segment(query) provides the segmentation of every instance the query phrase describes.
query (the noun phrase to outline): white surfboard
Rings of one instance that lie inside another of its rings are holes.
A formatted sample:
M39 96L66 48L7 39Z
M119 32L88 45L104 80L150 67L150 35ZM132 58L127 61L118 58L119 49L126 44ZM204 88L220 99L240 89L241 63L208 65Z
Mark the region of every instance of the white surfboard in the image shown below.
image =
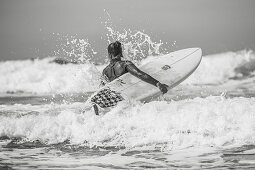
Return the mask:
M198 66L201 60L202 56L202 50L199 48L189 48L170 53L166 55L153 57L148 62L141 65L139 69L146 73L150 75L162 83L167 84L170 89L174 87L180 83L193 73ZM91 96L86 103L96 104L103 108L116 105L120 100L130 99L140 101L146 101L150 98L159 95L160 93L159 89L156 87L143 81L129 73L126 73L108 84L100 89Z

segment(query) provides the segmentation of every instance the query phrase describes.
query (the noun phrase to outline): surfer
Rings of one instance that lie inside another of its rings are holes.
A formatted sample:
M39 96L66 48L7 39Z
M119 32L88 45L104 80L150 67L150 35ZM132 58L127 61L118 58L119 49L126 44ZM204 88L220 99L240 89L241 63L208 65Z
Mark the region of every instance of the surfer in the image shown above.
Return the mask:
M137 68L131 61L127 61L122 60L123 56L121 43L119 41L115 41L117 42L110 43L108 47L108 58L109 56L110 63L103 71L102 75L101 86L103 86L107 83L110 82L126 73L129 73L146 82L153 85L158 88L163 94L167 93L168 89L166 88L169 87L165 84L160 83L159 81L155 79L151 76ZM96 105L93 105L96 114L98 114L98 109Z
M167 88L168 86L164 84L161 84L160 82L149 75L145 73L140 70L130 61L123 61L122 58L123 58L121 42L117 41L108 45L108 55L110 62L110 64L103 70L102 77L101 85L105 85L106 83L110 82L128 72L134 76L142 80L159 88L160 91L164 94L168 91Z

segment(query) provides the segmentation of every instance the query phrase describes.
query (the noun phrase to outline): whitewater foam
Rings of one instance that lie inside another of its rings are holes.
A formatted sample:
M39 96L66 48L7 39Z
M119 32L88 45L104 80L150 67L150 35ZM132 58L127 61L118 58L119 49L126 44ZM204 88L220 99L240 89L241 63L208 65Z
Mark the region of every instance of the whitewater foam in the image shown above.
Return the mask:
M239 144L254 144L255 128L254 124L255 118L255 98L244 98L240 97L228 99L221 97L215 97L211 96L206 98L184 99L186 100L168 102L164 101L156 101L145 104L135 103L129 107L125 104L121 104L106 114L97 117L92 110L84 113L81 112L82 104L76 103L72 105L60 105L47 111L45 108L41 110L37 108L37 114L32 113L17 117L1 114L0 125L0 136L21 137L30 141L39 140L45 143L58 143L69 139L72 144L80 144L88 146L110 146L139 147L148 146L161 147L168 150L181 148L185 148L191 146L206 146L221 147ZM9 106L9 112L18 110L14 104L13 109ZM5 107L1 107L1 113L5 112ZM28 106L19 106L21 111L23 107L30 107Z
M64 93L83 92L94 91L98 87L100 74L96 67L92 64L86 64L76 65L72 64L60 65L55 63L51 63L52 58L45 58L47 59L38 60L30 61L32 60L16 61L6 61L0 63L0 75L1 83L0 92L12 91L16 92L17 91L29 92L42 94L45 93Z
M233 52L228 52L217 54L212 55L204 56L199 66L195 72L189 78L184 81L184 83L189 84L220 84L224 83L233 77L239 77L243 76L241 72L237 69L246 64L251 63L252 63L255 58L255 55L253 51L249 50L241 50L243 51ZM250 69L251 73L255 70Z

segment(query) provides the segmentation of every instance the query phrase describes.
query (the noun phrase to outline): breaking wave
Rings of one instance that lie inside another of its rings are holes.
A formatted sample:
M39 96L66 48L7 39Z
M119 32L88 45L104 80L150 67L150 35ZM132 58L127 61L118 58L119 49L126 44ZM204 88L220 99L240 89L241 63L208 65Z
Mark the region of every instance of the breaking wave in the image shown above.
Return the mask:
M53 57L44 59L17 61L6 61L0 63L0 78L1 82L0 91L1 93L12 92L27 92L39 94L65 93L84 92L95 91L98 87L100 74L104 65L95 65L91 63L79 64L74 64L70 63L61 65L53 61ZM233 79L245 78L254 75L255 65L255 56L253 51L244 50L237 52L229 52L218 54L204 56L199 67L188 79L183 82L183 84L221 84ZM149 60L146 58L142 60Z
M194 146L208 146L217 147L235 145L254 144L255 140L255 127L254 123L255 119L255 98L246 98L238 97L234 98L216 97L211 96L204 98L199 97L192 99L187 99L179 101L156 101L145 104L139 103L128 104L122 103L105 115L97 116L91 111L81 112L82 108L82 103L75 103L71 105L45 105L41 106L21 105L8 106L8 112L4 106L1 106L0 132L0 136L19 137L26 141L33 141L38 140L46 144L58 143L68 140L73 144L79 144L87 146L109 146L138 147L147 146L158 147L170 150L176 148L180 148Z

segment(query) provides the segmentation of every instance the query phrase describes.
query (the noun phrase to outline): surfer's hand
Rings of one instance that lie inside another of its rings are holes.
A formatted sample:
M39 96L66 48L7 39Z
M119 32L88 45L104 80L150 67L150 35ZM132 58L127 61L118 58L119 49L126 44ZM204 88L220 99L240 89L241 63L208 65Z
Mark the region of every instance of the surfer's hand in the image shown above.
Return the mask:
M159 81L156 85L160 90L163 94L167 93L168 89L167 90L168 86L169 85L164 84L161 84Z

